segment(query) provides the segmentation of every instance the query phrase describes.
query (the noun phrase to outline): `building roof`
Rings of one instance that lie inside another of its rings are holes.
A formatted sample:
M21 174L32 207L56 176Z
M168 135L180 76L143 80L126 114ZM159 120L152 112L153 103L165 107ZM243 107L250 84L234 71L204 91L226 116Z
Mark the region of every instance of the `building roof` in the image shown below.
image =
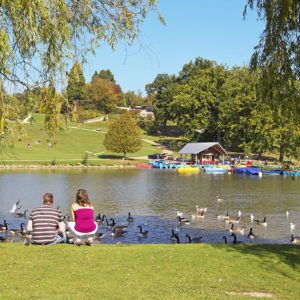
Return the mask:
M218 142L208 142L206 143L189 143L184 146L179 152L181 154L197 154L206 150L210 148L213 148L221 154L225 154L226 152Z

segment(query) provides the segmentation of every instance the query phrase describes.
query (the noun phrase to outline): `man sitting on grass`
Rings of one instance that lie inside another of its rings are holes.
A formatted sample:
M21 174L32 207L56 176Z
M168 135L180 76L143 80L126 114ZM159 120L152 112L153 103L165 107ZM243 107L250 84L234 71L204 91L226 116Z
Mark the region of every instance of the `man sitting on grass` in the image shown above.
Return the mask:
M65 225L63 221L63 216L60 210L52 207L53 203L53 196L50 192L43 195L43 205L33 209L29 217L29 220L27 226L27 231L30 232L32 231L32 244L39 245L51 245L66 242Z

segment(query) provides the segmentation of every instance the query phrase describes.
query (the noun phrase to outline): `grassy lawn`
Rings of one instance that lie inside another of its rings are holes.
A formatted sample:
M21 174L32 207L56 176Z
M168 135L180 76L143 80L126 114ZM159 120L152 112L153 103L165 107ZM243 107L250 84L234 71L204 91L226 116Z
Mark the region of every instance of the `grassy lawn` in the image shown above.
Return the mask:
M34 114L35 124L24 124L24 128L26 132L25 137L20 141L16 141L13 148L9 151L2 154L2 159L9 164L25 164L29 161L36 164L43 163L47 164L54 160L58 164L77 164L81 162L85 152L89 153L89 162L94 165L119 164L118 160L122 159L122 155L107 151L103 145L104 138L108 125L110 121L101 122L89 124L83 124L71 123L70 128L65 130L62 134L57 136L57 144L48 150L47 135L43 128L43 116L39 114ZM135 153L129 153L127 157L139 157L154 153L161 152L159 148L148 143L144 142L141 150ZM143 134L143 138L147 138L147 135Z
M246 299L253 299L253 297L240 295L240 293L251 292L270 293L273 299L298 299L300 291L300 265L299 247L288 245L210 245L201 244L187 245L96 245L92 247L67 245L47 246L33 246L25 247L21 244L1 244L0 248L1 252L1 264L0 273L1 277L0 294L2 299L97 299Z

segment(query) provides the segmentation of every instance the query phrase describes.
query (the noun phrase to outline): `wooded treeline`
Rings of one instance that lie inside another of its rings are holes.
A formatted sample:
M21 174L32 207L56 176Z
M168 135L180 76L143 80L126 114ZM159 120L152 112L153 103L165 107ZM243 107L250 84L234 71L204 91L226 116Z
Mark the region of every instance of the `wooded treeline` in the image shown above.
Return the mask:
M154 110L156 127L166 128L167 122L172 121L179 127L190 141L219 141L227 150L242 151L247 154L254 153L261 154L269 152L279 152L279 160L283 161L284 157L298 157L300 142L300 91L298 83L293 89L279 91L280 95L274 92L273 97L279 97L289 101L271 101L264 99L262 83L259 79L261 74L259 70L251 71L248 66L229 68L212 61L201 58L197 58L184 66L178 75L162 74L157 75L154 81L146 86L147 93L154 98Z

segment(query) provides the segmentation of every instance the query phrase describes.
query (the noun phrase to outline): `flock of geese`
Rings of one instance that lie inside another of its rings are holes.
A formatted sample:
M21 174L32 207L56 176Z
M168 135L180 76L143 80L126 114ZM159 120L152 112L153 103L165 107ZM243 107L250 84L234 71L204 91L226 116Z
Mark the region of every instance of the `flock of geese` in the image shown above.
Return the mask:
M95 234L95 238L99 240L108 235L120 238L125 236L134 223L134 218L129 211L126 222L117 224L114 218L99 214L96 216L95 221L98 225L99 231ZM242 219L242 215L241 211L238 211L237 215L234 216L227 213L223 215L217 215L217 219L228 225L228 230L229 236L224 234L222 241L226 244L240 244L245 241L238 240L238 236L244 236L245 234L246 226L239 225ZM195 209L195 213L188 218L187 215L180 211L177 211L176 228L171 230L170 241L174 243L181 243L183 239L179 237L180 228L187 228L191 223L205 218L207 214L208 208L196 205ZM22 238L27 245L31 237L31 233L26 231L24 222L20 223L20 228L10 228L10 226L5 219L1 225L0 223L0 242L12 242L17 235ZM259 237L253 232L254 225L262 227L266 228L268 225L266 216L262 219L255 219L254 215L250 213L250 221L253 226L250 227L247 237L250 240L254 240ZM16 218L22 218L26 219L28 210L25 210L22 214L20 211L19 201L15 203L10 211ZM291 237L290 242L293 244L300 244L300 236L295 236L294 232L297 227L300 228L300 224L290 223ZM143 230L143 225L137 225L135 231L135 235L139 238L148 238L149 230ZM202 236L197 236L191 237L190 233L185 233L185 242L190 243L200 243L204 240ZM67 243L74 243L74 238L69 230L66 231L67 239ZM67 223L70 219L70 215L64 215L64 222ZM217 201L221 202L224 200L217 196ZM287 219L290 213L286 212Z

